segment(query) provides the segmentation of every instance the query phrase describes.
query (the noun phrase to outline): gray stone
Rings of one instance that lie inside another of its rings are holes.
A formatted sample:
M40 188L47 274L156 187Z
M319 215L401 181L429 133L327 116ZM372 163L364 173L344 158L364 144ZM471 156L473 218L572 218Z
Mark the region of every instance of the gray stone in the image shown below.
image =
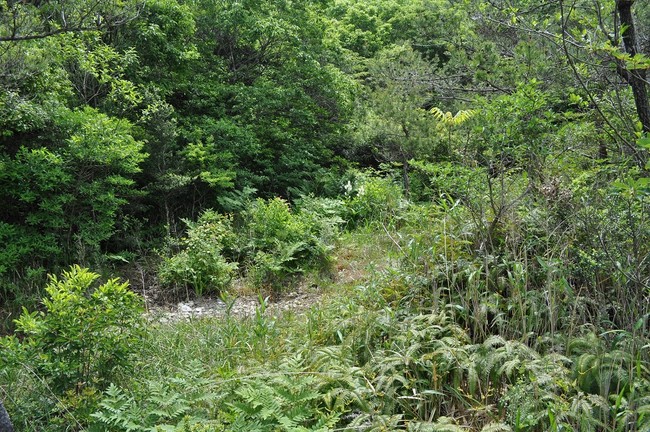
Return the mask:
M1 400L0 403L0 432L14 432L14 430L8 414Z

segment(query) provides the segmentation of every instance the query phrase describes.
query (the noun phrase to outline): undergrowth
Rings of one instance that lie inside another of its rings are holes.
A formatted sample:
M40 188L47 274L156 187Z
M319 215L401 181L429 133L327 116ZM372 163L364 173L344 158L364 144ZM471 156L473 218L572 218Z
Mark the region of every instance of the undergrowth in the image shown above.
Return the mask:
M204 215L192 233L216 234L220 258L239 252L251 259L280 241L295 242L294 236L317 232L339 242L334 267L340 280L329 285L321 301L303 314L289 313L273 315L267 309L269 299L261 297L256 314L243 318L231 316L168 323L149 321L143 334L131 315L116 316L113 309L92 309L106 326L93 330L94 338L79 338L75 318L87 312L87 303L112 286L119 296L126 295L115 280L71 303L52 289L62 283L53 278L43 314L25 312L18 324L20 338L3 338L3 367L0 378L7 406L20 430L161 431L388 431L650 431L650 386L647 290L640 274L625 280L632 258L609 269L612 278L590 284L583 268L595 253L587 239L577 240L587 214L576 211L570 221L551 212L526 212L522 209L537 198L504 181L499 197L485 208L468 197L443 196L434 203L404 206L396 217L381 211L351 232L339 234L342 204L355 209L382 209L373 196L353 194L344 202L307 202L297 217L283 201L258 202L243 224L251 235L235 241L227 236L228 217ZM112 351L122 362L108 368L102 355L86 355L90 350ZM90 285L67 274L64 279L73 291ZM296 252L295 261L323 260L324 255ZM624 240L627 230L611 228L607 236ZM643 217L636 202L627 210L631 219ZM614 208L636 198L599 203ZM374 182L373 188L392 187L388 182ZM607 252L622 257L627 253L621 248ZM562 230L539 230L543 226L563 226ZM118 339L121 333L138 339ZM289 223L294 231L280 232ZM619 295L629 288L631 297ZM37 346L47 355L36 355Z

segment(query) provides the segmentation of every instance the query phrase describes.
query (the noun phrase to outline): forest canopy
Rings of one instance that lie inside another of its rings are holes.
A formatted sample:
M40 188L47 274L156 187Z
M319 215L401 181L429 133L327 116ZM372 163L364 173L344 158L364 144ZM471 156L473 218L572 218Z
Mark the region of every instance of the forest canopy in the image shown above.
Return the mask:
M542 182L544 158L555 152L551 140L568 133L567 140L590 141L589 155L645 169L646 151L636 142L650 127L647 87L648 51L647 5L630 2L555 1L540 5L523 1L321 1L316 2L178 1L123 2L66 0L59 2L8 2L2 6L0 25L0 121L2 125L0 237L7 246L0 261L1 274L12 278L30 268L52 269L73 263L98 264L106 254L132 249L167 233L177 234L181 218L196 218L204 209L232 210L228 205L243 193L266 198L280 196L292 200L311 193L333 197L342 191L337 181L351 167L401 171L406 194L411 195L412 164L447 162L495 168L505 163L520 166ZM435 113L473 113L459 117L436 117Z

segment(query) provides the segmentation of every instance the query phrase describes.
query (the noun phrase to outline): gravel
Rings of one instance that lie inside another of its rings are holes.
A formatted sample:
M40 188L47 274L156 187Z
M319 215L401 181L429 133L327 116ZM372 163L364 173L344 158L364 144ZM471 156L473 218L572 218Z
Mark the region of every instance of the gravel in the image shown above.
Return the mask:
M149 308L148 315L150 319L161 322L175 322L183 320L202 318L218 318L225 317L228 312L227 304L220 298L203 297L167 305L156 305ZM313 305L318 303L321 298L322 294L313 290L299 291L284 294L277 299L267 299L264 313L272 316L277 315L285 311L292 311L298 314L304 313ZM260 298L255 296L241 296L233 299L230 311L230 316L240 318L253 317L261 305Z

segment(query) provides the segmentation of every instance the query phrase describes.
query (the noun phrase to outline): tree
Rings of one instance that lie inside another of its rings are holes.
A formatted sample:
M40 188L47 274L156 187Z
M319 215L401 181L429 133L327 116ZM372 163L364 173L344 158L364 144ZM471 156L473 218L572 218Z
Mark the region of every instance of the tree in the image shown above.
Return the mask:
M80 262L92 262L98 259L102 243L111 238L123 216L121 209L135 193L133 176L140 171L140 165L147 155L142 152L143 143L132 137L132 126L128 121L110 117L90 108L79 110L58 108L48 114L47 122L58 132L41 143L23 144L14 153L3 152L0 156L5 169L0 176L0 198L4 204L0 217L1 232L16 252L4 257L7 261L0 263L0 270L19 269L26 265L65 264L73 260ZM32 132L42 133L37 129Z
M80 0L46 1L39 0L29 1L19 1L9 0L0 4L0 43L14 43L45 38L65 33L73 33L111 29L121 25L137 16L141 5L136 1L98 0Z
M514 60L512 72L523 82L521 72L526 72L528 80L533 77L543 84L545 89L566 97L567 93L579 96L589 103L581 109L581 116L591 118L594 129L608 136L607 142L599 141L593 153L612 156L618 154L632 159L640 166L645 165L645 158L636 145L637 133L646 130L647 84L643 78L649 62L638 48L639 40L645 40L637 31L633 14L634 0L596 2L581 0L565 0L540 4L526 0L491 0L479 2L482 17L481 24L484 33L494 40L494 35L500 34L515 48L505 51ZM629 85L629 94L621 84ZM618 150L609 153L607 147ZM518 59L517 53L525 55Z
M410 192L410 160L433 157L443 159L449 157L450 151L443 142L434 139L433 125L422 110L431 100L431 89L427 77L431 66L407 45L396 45L385 48L369 63L368 86L368 106L366 116L359 121L364 125L360 129L360 140L371 145L382 162L396 163L401 167L404 192L408 196Z
M178 114L179 124L178 152L184 156L191 170L197 169L195 152L187 151L187 146L209 148L214 167L227 174L235 189L254 188L263 196L295 197L318 188L318 181L332 164L332 155L343 140L343 126L350 114L352 83L339 70L326 64L322 23L315 19L309 3L291 6L286 2L199 2L194 11L196 22L196 46L202 61L194 63L191 76L175 85L168 100ZM212 205L224 190L223 184L207 184L203 178L194 184L202 198L198 207Z
M645 133L650 133L650 100L648 99L647 84L647 69L650 68L650 59L641 55L638 39L635 22L632 11L635 0L616 0L616 6L621 26L622 39L624 50L629 56L631 61L640 58L644 62L640 65L634 65L630 67L622 61L618 61L618 71L628 83L631 87L635 103L637 114L641 123Z

